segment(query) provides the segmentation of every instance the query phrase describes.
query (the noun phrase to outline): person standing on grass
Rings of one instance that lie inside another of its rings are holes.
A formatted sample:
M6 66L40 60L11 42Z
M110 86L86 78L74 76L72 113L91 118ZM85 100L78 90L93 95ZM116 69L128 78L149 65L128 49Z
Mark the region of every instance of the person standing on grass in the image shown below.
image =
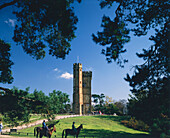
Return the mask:
M3 126L1 121L0 126L0 136L2 134L2 130Z

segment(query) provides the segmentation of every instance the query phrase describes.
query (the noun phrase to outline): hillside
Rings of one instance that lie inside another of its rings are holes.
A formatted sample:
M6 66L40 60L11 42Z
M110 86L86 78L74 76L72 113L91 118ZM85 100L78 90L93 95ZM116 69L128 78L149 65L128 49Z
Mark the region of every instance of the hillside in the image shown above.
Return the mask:
M148 137L146 138L150 138L152 137L148 134L150 133L135 130L126 127L120 124L120 121L124 119L126 117L112 116L79 116L81 117L76 117L61 119L58 121L60 122L55 125L56 126L57 132L53 134L53 138L56 134L56 137L60 137L61 138L63 129L71 129L73 120L75 122L75 126L77 127L81 124L83 124L83 128L80 132L80 137L92 138L93 136L96 138L103 138L101 137L108 138L132 138L143 138ZM34 127L33 127L25 129L19 131L22 132L29 133L33 133L34 129ZM69 136L68 138L70 137L71 138L73 136ZM31 135L28 136L31 137ZM21 136L23 136L22 134ZM33 135L32 136L33 138Z

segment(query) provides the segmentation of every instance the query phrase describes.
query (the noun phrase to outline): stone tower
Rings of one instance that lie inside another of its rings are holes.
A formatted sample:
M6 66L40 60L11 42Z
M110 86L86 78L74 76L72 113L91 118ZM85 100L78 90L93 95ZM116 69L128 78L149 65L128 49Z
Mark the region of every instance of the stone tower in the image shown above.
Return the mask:
M86 114L91 111L91 87L92 73L91 71L87 72L89 71L82 71L82 64L78 63L74 63L73 66L73 112L76 114Z

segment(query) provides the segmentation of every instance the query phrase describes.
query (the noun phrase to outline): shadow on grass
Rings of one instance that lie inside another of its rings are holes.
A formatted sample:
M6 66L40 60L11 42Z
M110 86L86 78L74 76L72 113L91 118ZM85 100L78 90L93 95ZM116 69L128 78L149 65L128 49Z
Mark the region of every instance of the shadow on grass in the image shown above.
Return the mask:
M127 133L122 131L116 132L108 130L100 129L83 129L80 133L80 137L84 137L85 135L85 138L91 138L89 137L93 138L94 135L94 138L156 138L151 136L152 135L142 134L135 134Z
M80 131L79 138L157 138L157 137L145 134L134 134L128 133L121 131L116 132L108 130L100 129L82 129L84 130ZM12 136L25 137L34 137L33 134L31 135L26 136L26 134L24 135L25 134L17 135L13 134ZM51 137L61 138L63 136L55 134ZM70 135L66 138L73 138L75 137Z

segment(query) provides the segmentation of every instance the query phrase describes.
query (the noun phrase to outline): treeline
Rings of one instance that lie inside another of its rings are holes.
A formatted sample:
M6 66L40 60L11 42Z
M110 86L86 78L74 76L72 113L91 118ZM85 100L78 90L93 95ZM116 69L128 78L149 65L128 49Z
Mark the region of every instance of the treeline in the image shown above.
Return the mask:
M27 88L24 90L19 90L19 89L15 87L11 89L7 89L4 91L0 91L0 113L2 114L4 122L12 124L13 126L17 126L19 123L20 122L24 123L28 122L30 118L30 114L33 113L42 114L46 114L49 120L51 117L52 119L54 118L54 114L70 112L71 108L69 96L67 93L63 93L62 91L58 91L54 90L50 93L47 95L42 91L34 90L34 92L33 93L29 93L29 88Z
M100 111L105 114L112 115L114 114L119 115L123 115L127 114L127 109L126 107L127 101L124 99L117 101L115 101L111 98L113 97L105 96L102 92L99 96L98 94L93 94L92 97L93 107L92 105L93 109L91 109L98 112Z

